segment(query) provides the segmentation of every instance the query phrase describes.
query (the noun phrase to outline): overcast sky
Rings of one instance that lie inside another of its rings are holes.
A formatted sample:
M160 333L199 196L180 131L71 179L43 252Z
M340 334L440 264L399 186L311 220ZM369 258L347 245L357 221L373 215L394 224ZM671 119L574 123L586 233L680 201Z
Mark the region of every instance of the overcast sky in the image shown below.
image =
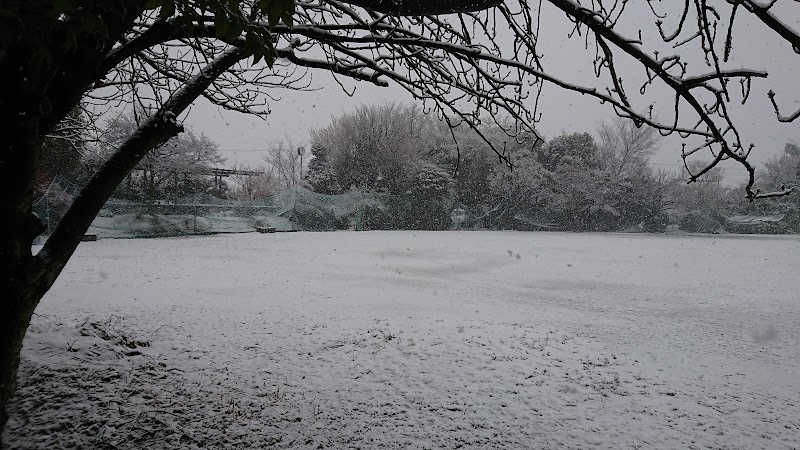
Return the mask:
M284 91L279 93L281 100L270 104L271 113L266 120L233 112L223 111L203 100L195 105L186 120L188 126L205 134L218 143L229 164L240 163L255 165L262 164L261 156L269 143L288 138L297 146L308 144L309 130L325 126L332 116L348 111L360 103L403 102L413 101L409 94L395 86L379 88L367 83L343 80L345 86L357 88L353 97L347 96L327 72L314 72L313 85L321 89L313 92ZM775 33L761 24L747 20L746 14L739 14L736 20L733 57L729 67L767 70L770 75L767 81L757 80L753 82L752 95L745 108L735 111L744 141L757 144L750 159L757 165L768 158L782 153L785 142L800 141L800 120L790 124L778 123L765 93L771 88L780 94L780 103L786 114L800 108L800 55L794 53L786 42L775 38ZM594 50L586 52L581 39L566 39L570 26L561 15L546 5L540 42L547 42L542 50L547 67L567 80L593 85L591 65ZM612 118L613 112L595 100L568 92L560 91L551 86L545 89L542 98L543 117L537 128L548 138L566 132L594 131L597 123ZM657 166L676 170L680 168L680 138L664 138L660 149L651 161ZM790 0L777 0L782 19L795 29L800 30L800 3ZM625 23L651 30L654 18L650 12L629 7ZM668 114L671 109L670 97L656 91L643 104L656 101L656 112L660 108ZM730 162L726 167L726 181L732 183L744 180L745 170ZM627 75L629 94L638 92L638 84L632 82L644 72L629 62L624 67L634 70ZM703 73L710 71L698 60L690 63L690 72Z

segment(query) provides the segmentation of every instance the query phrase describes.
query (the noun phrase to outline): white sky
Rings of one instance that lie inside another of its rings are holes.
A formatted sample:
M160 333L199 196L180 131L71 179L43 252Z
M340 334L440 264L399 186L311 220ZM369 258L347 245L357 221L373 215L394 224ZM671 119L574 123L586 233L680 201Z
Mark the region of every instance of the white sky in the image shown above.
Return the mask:
M325 126L331 117L347 111L362 103L403 102L413 101L409 94L397 87L379 88L367 83L343 79L345 86L356 88L355 96L349 98L327 72L313 72L313 86L321 88L314 92L283 91L278 93L281 100L270 104L271 113L266 120L220 109L203 100L194 106L186 121L188 127L206 134L218 144L229 165L240 163L251 165L263 164L261 156L269 143L288 138L296 145L308 144L309 130ZM746 14L740 13L736 19L733 57L728 67L767 70L770 75L767 81L753 80L751 97L746 106L735 112L744 141L757 144L750 158L757 167L767 159L781 153L786 142L800 140L800 120L790 124L778 123L765 93L771 88L778 92L782 112L786 114L800 108L800 56L791 51L788 44L775 38L775 33L759 23L748 22ZM592 84L594 79L591 67L594 51L585 51L582 39L567 39L569 24L551 8L545 10L540 42L546 42L542 49L547 67L569 81ZM612 118L613 112L593 99L547 87L541 101L543 117L537 128L548 138L567 132L594 131L598 122ZM677 136L664 139L660 149L652 159L652 163L665 168L677 170L681 169L680 148L681 141ZM785 22L800 31L800 4L790 0L777 0ZM655 101L658 117L668 117L672 107L670 97L651 88L652 94L642 106ZM643 29L653 28L654 16L647 10L638 11L629 5L630 14L627 22ZM628 62L627 91L632 98L638 92L639 84L634 82L644 71ZM726 166L726 182L737 183L744 180L745 171L733 162ZM710 70L700 61L690 60L690 72L704 73ZM664 52L676 52L662 45ZM738 83L731 83L734 90L739 90ZM635 36L635 30L625 34Z

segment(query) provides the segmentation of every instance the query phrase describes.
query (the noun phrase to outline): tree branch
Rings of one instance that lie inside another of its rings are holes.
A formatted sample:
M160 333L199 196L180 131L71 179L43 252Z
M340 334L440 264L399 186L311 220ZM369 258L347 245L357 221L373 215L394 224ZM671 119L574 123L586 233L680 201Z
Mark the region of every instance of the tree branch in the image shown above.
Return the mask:
M58 224L36 257L36 265L40 267L40 272L35 278L35 285L37 290L44 292L50 287L74 251L89 226L105 203L125 177L148 152L156 148L183 130L182 126L177 123L176 119L214 80L244 57L244 52L237 48L225 52L186 83L184 87L172 95L157 112L142 123L138 130L125 140L114 155L106 161L82 189L64 216Z
M787 123L792 122L800 117L800 109L793 113L788 116L781 114L780 110L775 99L776 94L773 90L769 90L767 94L772 104L778 121L783 123Z
M772 5L762 6L751 0L741 0L741 3L747 11L753 14L766 25L791 44L794 52L800 55L800 35L783 23L769 11Z
M421 16L473 12L488 9L499 5L504 0L339 0L343 3L349 4L382 13L397 16Z
M176 32L171 20L167 19L160 19L156 21L142 33L131 40L109 51L102 64L100 70L101 74L106 74L120 63L126 59L133 56L142 51L153 46L169 41Z
M748 198L752 198L756 194L752 190L755 180L755 169L747 160L747 154L738 154L734 149L741 145L738 141L738 134L730 120L719 92L706 84L695 81L687 84L681 79L670 74L662 63L648 55L628 39L626 39L604 24L595 12L579 5L572 0L548 0L552 4L562 10L567 16L591 29L595 34L614 44L617 48L635 58L651 73L661 80L675 92L678 97L684 99L696 113L700 120L698 124L705 124L711 136L706 145L716 144L720 146L720 150L715 156L711 164L699 174L692 175L690 182L694 181L724 159L731 158L743 165L748 172L749 179L745 189L748 194ZM710 108L704 107L691 91L700 85L714 93L717 102ZM723 132L710 116L716 111L728 122L728 128ZM734 148L729 145L724 136L730 130L737 136ZM714 78L722 78L722 73L715 64Z
M781 197L790 195L794 192L794 188L790 187L783 187L781 190L777 191L761 193L758 189L748 198L752 201L756 199L770 198L777 197Z

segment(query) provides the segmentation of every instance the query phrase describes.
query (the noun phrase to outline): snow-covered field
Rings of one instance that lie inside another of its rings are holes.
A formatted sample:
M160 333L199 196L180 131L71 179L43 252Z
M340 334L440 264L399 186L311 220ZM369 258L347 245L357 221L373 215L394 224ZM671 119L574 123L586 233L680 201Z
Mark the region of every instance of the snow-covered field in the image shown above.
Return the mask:
M58 282L42 302L25 341L19 386L4 439L13 448L364 448L743 448L800 448L800 241L797 237L671 236L489 232L337 232L236 235L146 240L104 240L82 244Z

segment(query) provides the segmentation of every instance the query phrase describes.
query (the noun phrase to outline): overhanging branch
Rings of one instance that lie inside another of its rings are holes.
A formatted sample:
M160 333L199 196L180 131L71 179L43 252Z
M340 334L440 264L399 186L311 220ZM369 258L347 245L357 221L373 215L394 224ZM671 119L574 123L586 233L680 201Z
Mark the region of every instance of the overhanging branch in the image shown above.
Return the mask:
M386 14L401 16L422 16L471 12L483 10L497 6L504 0L340 0L341 2Z
M224 53L187 82L185 86L173 94L156 113L143 122L138 129L122 143L117 151L106 161L81 190L36 257L36 266L41 268L35 283L37 289L43 293L51 286L76 248L81 238L103 206L127 175L145 155L182 131L182 126L176 122L176 118L219 76L238 62L244 57L244 52L237 47Z

